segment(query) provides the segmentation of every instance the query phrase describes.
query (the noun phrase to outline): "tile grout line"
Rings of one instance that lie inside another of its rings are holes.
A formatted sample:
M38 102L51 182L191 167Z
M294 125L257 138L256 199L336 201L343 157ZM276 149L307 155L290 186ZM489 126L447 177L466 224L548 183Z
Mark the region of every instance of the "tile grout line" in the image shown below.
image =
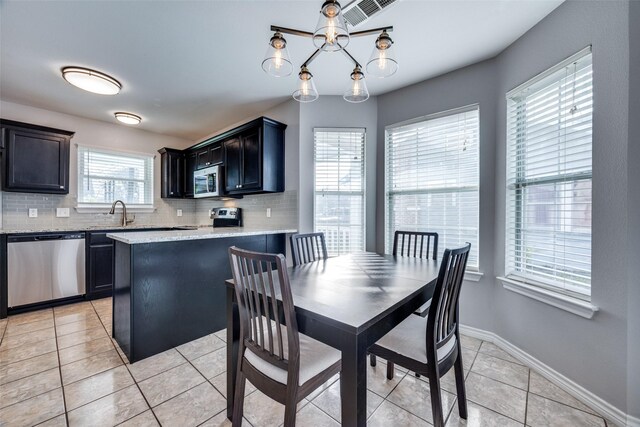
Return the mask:
M524 423L525 427L527 425L528 409L530 390L531 382L531 369L529 369L528 375L527 390L525 402L525 412Z
M56 336L55 340L56 348L56 353L58 360L58 365L60 378L60 382L62 391L63 402L65 421L67 426L69 426L69 421L65 394L64 383L62 373L62 368L59 351L57 336L55 311L52 308L54 327L54 333Z

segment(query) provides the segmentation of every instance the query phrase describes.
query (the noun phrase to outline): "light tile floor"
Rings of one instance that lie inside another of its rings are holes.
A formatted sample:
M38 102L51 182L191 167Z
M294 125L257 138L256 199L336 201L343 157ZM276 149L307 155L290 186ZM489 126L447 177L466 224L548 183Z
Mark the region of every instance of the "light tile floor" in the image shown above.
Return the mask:
M226 416L225 332L218 332L133 364L129 363L111 336L111 298L11 316L0 321L0 426L113 426L229 426ZM493 344L465 336L462 340L469 413L467 422L459 420L453 370L441 379L443 405L447 414L447 426L613 426L592 410ZM428 382L398 367L394 380L386 380L384 362L380 360L376 368L368 367L368 426L429 426L432 422ZM301 426L337 426L340 420L340 388L337 376L299 404L297 424ZM281 426L285 408L249 385L246 390L244 426Z

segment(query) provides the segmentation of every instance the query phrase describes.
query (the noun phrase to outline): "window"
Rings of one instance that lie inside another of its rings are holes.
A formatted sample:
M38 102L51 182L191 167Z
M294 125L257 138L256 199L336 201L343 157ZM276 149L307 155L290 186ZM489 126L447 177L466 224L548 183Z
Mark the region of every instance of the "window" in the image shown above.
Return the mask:
M386 128L386 253L392 252L394 230L430 231L439 233L438 257L442 257L445 248L461 247L466 241L472 244L468 265L472 269L478 269L479 177L479 110L477 105L430 116Z
M109 205L114 201L120 199L128 205L136 207L153 207L153 155L133 154L79 146L78 151L78 206Z
M591 269L592 152L592 62L590 49L586 49L507 94L507 218L506 241L506 274L508 278L584 299L590 299Z
M364 217L364 157L365 129L329 129L315 128L314 133L315 192L314 229L318 232L324 232L329 256L353 252L364 251L365 222Z

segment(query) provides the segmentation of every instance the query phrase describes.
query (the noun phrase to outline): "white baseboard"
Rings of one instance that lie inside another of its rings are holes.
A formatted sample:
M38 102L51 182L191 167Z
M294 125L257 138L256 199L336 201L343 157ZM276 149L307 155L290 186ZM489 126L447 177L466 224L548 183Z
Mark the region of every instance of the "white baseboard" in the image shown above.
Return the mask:
M511 343L494 333L484 330L464 325L460 325L460 332L465 335L493 343L526 365L535 370L544 377L577 399L597 412L605 418L615 423L620 426L633 427L640 427L640 419L628 416L625 412L619 409L563 375Z

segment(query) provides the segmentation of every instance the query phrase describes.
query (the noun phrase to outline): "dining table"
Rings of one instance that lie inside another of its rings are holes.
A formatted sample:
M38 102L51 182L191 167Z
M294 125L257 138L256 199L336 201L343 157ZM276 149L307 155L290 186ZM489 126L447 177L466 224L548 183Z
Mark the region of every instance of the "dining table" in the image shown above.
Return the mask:
M329 258L288 268L288 272L299 332L340 350L342 355L342 364L340 376L341 420L343 426L365 426L367 419L367 349L432 297L438 274L438 262L434 260L361 252ZM239 339L239 319L233 280L229 278L226 282L227 332L227 418L232 419L234 393L238 359Z

